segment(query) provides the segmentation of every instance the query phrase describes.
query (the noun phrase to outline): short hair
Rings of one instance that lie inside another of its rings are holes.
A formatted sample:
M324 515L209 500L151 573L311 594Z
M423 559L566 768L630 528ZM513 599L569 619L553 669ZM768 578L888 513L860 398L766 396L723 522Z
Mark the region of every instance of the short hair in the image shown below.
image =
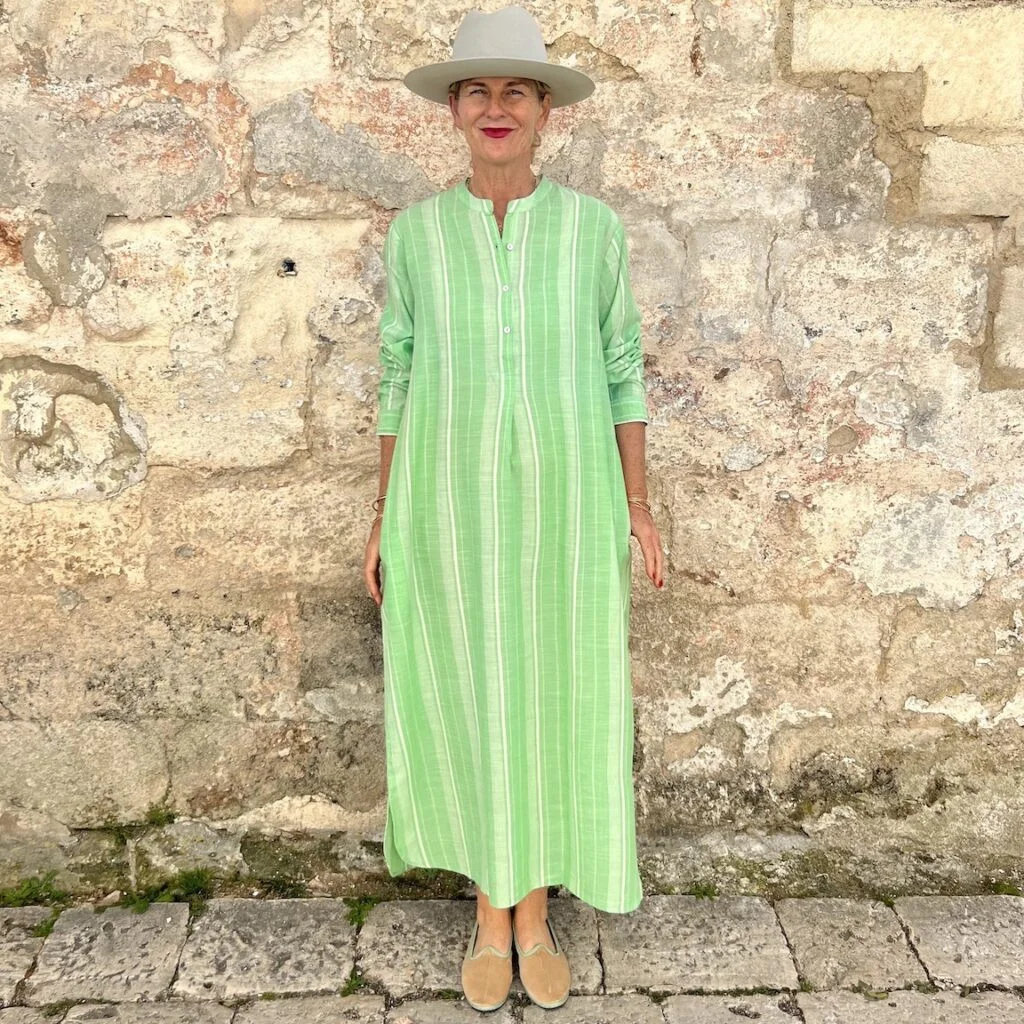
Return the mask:
M543 98L551 92L550 86L546 83L538 80L526 78L524 81L532 82L536 89L539 100L543 101ZM473 79L463 79L450 84L448 93L458 99L460 95L462 84Z

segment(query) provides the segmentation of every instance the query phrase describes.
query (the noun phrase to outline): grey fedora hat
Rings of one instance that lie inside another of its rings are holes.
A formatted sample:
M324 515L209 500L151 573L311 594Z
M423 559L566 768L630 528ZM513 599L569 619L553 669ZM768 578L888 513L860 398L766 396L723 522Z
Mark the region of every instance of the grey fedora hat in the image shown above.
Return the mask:
M415 68L404 77L404 84L413 92L429 100L447 105L449 86L453 82L475 77L521 77L543 81L551 88L551 107L565 106L587 98L594 91L595 83L586 74L571 68L549 62L539 25L527 10L519 6L510 6L490 14L475 10L466 13L453 39L451 60Z

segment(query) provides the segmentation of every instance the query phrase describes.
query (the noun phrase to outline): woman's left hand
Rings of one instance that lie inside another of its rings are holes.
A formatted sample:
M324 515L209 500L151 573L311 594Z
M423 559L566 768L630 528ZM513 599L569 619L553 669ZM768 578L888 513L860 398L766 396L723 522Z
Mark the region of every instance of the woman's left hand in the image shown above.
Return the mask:
M663 567L664 558L660 535L651 513L641 506L630 504L629 509L631 529L631 535L637 537L644 559L646 573L655 585L660 588L664 586Z

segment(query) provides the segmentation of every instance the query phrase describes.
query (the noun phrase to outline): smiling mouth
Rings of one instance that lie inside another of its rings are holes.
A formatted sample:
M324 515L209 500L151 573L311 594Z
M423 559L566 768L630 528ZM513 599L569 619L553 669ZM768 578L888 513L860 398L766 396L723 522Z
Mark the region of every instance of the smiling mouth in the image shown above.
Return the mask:
M510 128L499 129L495 128L485 128L481 130L490 137L497 138L502 138L511 133L512 129Z

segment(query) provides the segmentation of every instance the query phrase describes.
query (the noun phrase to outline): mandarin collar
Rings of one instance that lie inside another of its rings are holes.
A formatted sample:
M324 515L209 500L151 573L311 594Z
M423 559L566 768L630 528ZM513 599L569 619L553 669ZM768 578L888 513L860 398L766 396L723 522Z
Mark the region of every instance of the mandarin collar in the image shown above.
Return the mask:
M528 209L545 199L553 187L553 183L547 176L540 174L536 185L532 192L525 196L513 198L508 202L507 213ZM455 187L456 193L463 202L472 209L493 214L493 200L476 196L468 189L468 178L462 178Z

